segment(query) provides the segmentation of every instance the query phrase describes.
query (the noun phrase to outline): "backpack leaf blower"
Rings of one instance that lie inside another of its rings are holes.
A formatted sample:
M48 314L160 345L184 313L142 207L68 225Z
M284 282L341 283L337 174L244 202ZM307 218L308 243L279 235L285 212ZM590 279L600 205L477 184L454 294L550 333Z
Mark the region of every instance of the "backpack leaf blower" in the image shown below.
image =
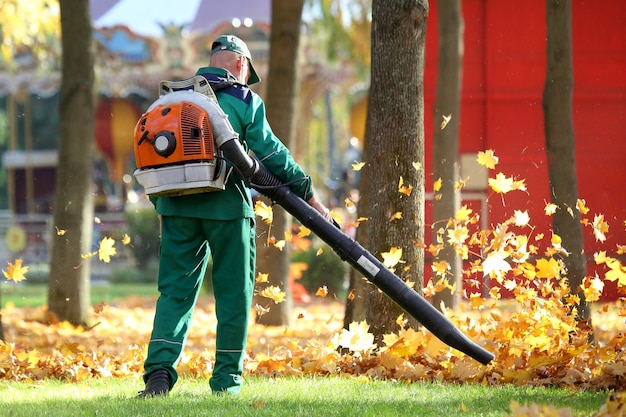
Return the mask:
M239 176L252 187L278 204L328 244L341 259L347 262L443 342L486 365L494 358L493 354L475 343L465 335L437 309L386 267L376 258L334 224L330 223L257 160L246 152L214 95L181 90L165 94L151 106L139 121L135 130L135 150L138 168L135 175L140 183L147 170L152 170L150 177L155 195L178 195L189 192L196 192L185 185L182 177L171 178L158 172L164 168L184 170L185 160L184 152L175 158L176 152L162 149L183 147L182 138L195 136L202 139L211 136L216 146L206 146L207 155L198 155L193 164L222 159L230 163ZM224 184L214 185L215 173L209 170L203 170L204 178L194 178L206 186L199 192L219 190ZM194 117L183 117L180 108L192 108ZM142 160L150 160L148 167L140 165ZM169 125L163 121L168 119L170 128L163 127Z

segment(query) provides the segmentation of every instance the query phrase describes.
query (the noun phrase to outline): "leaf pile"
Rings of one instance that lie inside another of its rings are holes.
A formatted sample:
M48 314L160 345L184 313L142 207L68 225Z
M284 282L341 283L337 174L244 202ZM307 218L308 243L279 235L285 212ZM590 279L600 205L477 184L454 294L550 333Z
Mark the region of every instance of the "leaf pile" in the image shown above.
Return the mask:
M404 329L400 318L397 332L385 336L383 346L375 346L366 322L352 323L349 329L341 329L342 305L319 300L294 310L294 325L287 328L251 324L246 367L248 373L256 375L349 375L368 378L385 378L408 381L427 380L479 383L489 385L509 383L521 385L553 385L597 389L626 389L626 358L624 350L625 328L623 316L624 306L620 303L605 304L594 313L596 344L588 342L589 329L582 328L559 300L566 288L556 287L549 298L538 298L533 289L521 287L515 301L491 301L477 309L467 305L468 310L457 313L447 312L448 317L468 336L494 353L496 357L492 364L485 366L448 347L425 330ZM138 376L141 372L152 323L154 299L128 299L121 305L101 305L94 307L95 324L91 328L75 327L65 322L46 324L52 319L44 307L33 309L16 309L9 305L2 311L8 343L0 343L0 378L8 380L34 380L46 378L60 378L78 381L89 378ZM204 296L198 303L188 341L179 369L182 374L203 377L210 375L214 359L215 319L213 301Z

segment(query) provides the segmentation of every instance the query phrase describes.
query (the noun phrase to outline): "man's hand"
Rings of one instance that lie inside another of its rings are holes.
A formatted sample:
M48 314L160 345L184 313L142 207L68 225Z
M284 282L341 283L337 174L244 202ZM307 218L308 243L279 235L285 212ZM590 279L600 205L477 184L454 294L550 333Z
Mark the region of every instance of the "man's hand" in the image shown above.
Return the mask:
M328 221L332 223L333 223L333 219L330 213L330 210L320 202L314 197L313 197L307 201L308 204L316 210Z

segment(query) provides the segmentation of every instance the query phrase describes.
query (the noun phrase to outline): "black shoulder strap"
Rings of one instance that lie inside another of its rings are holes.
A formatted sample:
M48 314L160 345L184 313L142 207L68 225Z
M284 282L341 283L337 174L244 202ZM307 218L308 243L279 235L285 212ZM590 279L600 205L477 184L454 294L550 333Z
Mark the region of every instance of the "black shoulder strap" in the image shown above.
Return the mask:
M239 83L231 80L222 79L216 80L207 79L212 88L214 92L217 92L232 86Z

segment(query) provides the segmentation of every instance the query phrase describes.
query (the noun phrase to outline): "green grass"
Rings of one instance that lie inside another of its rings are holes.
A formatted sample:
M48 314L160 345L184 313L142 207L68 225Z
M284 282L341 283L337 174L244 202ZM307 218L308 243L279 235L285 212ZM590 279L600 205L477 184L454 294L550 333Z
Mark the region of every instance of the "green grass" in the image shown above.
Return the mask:
M485 417L510 415L510 400L515 400L521 404L551 404L557 407L570 407L576 416L590 416L599 409L606 399L607 393L552 388L507 386L487 387L472 384L460 385L437 383L400 383L389 381L363 381L335 377L267 378L256 377L247 379L239 396L211 396L207 379L181 379L168 397L139 400L134 398L143 385L138 379L89 380L81 383L66 383L59 381L48 381L37 383L0 382L0 416L28 417L37 416L211 416L253 416L257 417L332 416L368 417L399 416L444 416Z
M14 303L17 308L30 307L35 307L47 304L47 293L48 289L46 284L28 284L22 283L16 284L3 280L0 283L0 302L4 305L10 301ZM118 284L91 284L91 300L92 304L103 302L110 304L129 297L129 296L152 297L158 295L156 283L150 284L133 284L122 283Z

